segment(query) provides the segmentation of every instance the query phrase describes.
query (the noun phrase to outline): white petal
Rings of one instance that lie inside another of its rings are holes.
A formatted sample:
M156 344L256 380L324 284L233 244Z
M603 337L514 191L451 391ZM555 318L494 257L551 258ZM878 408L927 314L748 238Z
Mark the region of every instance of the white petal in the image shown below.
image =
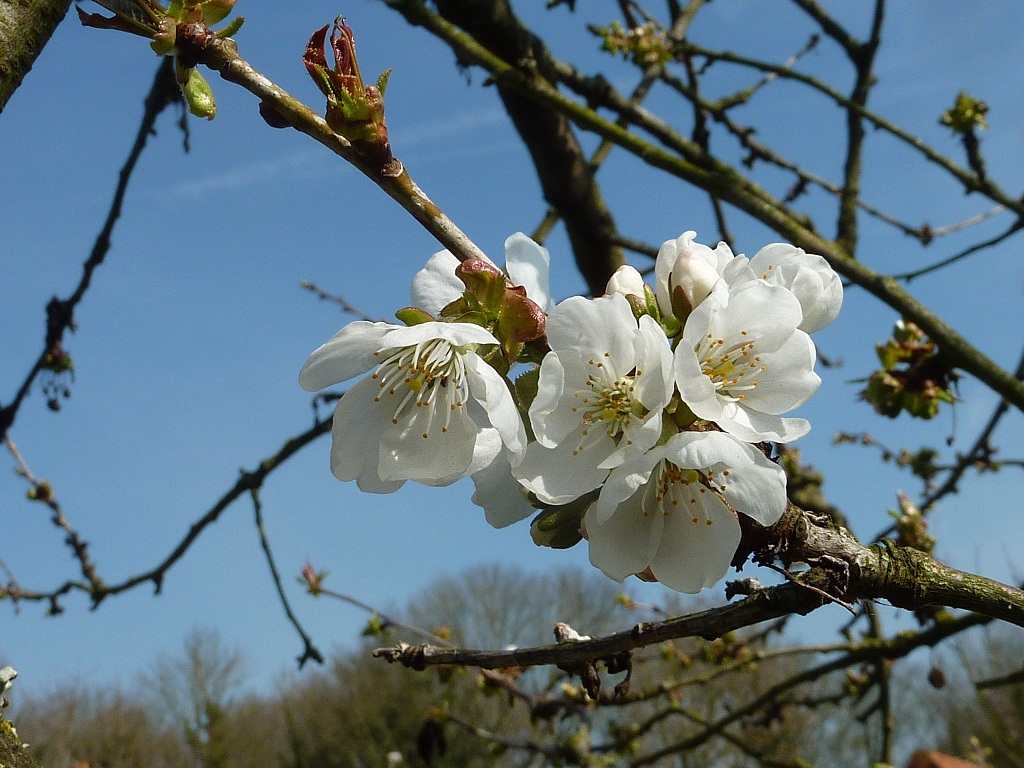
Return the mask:
M715 420L721 428L742 440L750 442L772 441L784 443L791 442L807 434L810 430L809 422L801 418L790 418L767 414L741 407L735 403L725 403L722 407L722 411Z
M469 416L464 406L444 414L447 409L439 405L435 409L429 406L413 407L411 417L407 415L381 435L379 446L379 475L386 481L413 480L429 485L447 485L464 476L472 461L478 427ZM441 429L447 416L447 432Z
M781 285L792 291L802 307L803 319L799 327L806 332L811 333L828 325L838 316L843 300L843 291L840 278L824 258L815 254L808 254L801 249L786 243L774 243L760 250L750 261L750 265L755 274L775 284Z
M677 345L674 355L674 374L675 382L683 402L700 418L716 422L722 413L722 404L719 399L713 383L709 377L703 373L700 362L685 336Z
M413 305L437 317L443 307L460 297L465 292L465 286L455 274L455 270L460 261L449 251L445 250L434 254L428 261L424 268L417 273L413 280L410 293Z
M731 506L764 526L772 525L780 519L786 507L787 500L785 475L781 467L772 463L759 452L755 452L758 459L754 465L745 468L739 467L730 471L723 493Z
M784 331L761 338L757 343L757 353L762 356L766 370L756 374L758 386L746 392L745 406L770 414L779 414L787 412L806 402L819 388L822 380L813 370L816 355L813 343L808 335L799 329L788 332Z
M641 374L634 377L636 397L650 411L660 410L667 405L674 391L673 364L673 354L669 342L659 324L650 315L643 315L639 321L639 331L635 341L635 366Z
M504 446L496 429L490 426L480 427L480 423L485 422L486 418L474 414L474 410L483 411L475 403L471 403L470 415L478 425L478 430L474 447L473 459L466 473L471 475L488 467L498 456L504 452Z
M381 479L378 468L378 446L383 433L391 427L390 414L384 414L380 404L373 401L380 387L373 379L366 378L355 384L339 401L335 409L332 431L331 471L339 480L346 481L358 480L360 489L372 493L391 493L403 485L404 480L387 482Z
M630 575L646 570L657 550L662 534L664 518L659 514L645 516L642 504L643 492L634 495L616 507L614 514L602 521L595 513L595 505L591 505L584 517L583 523L587 533L590 562L614 580L621 581Z
M489 465L471 475L476 489L472 497L473 503L484 509L487 522L495 528L502 528L529 517L536 511L526 500L522 487L514 477L507 457L500 451Z
M644 419L636 421L624 430L620 438L617 449L598 465L604 469L613 469L636 454L642 454L654 447L660 438L663 424L662 412L660 408L647 414Z
M692 594L715 584L726 574L740 541L741 531L736 517L724 502L712 493L693 493L695 512L674 509L662 516L664 521L657 552L650 562L651 570L659 582L675 590Z
M757 280L734 288L728 293L728 306L714 310L708 330L720 338L731 340L745 330L752 339L785 328L797 328L803 317L799 302L789 290L781 286L773 286ZM687 333L691 332L687 322ZM697 310L705 308L703 304Z
M586 367L576 350L559 350L548 353L542 362L537 394L529 410L529 415L537 440L546 447L552 448L580 425L581 414L572 409L578 405L574 393L587 386Z
M672 315L671 299L669 285L669 281L677 256L677 240L666 240L661 246L656 258L655 271L655 293L658 306L663 315ZM693 231L688 231L679 238L692 237L697 233Z
M331 339L313 352L302 367L299 376L299 383L306 391L316 391L347 380L370 370L376 363L375 354L380 348L381 339L390 331L399 327L391 324L356 321L346 326Z
M491 425L497 430L504 444L512 455L512 463L518 463L522 458L526 449L526 433L521 419L506 382L494 369L473 352L465 353L466 371L470 394L480 405L486 413Z
M547 333L550 347L557 350L578 349L585 360L593 358L601 362L609 359L614 367L615 374L612 379L629 371L634 367L634 354L633 339L637 331L637 324L627 300L620 293L592 300L577 296L562 301L549 316L547 323Z
M554 304L551 297L549 276L550 268L550 259L549 252L522 233L515 233L505 241L506 257L506 271L513 286L521 286L526 289L527 297L537 304L547 313L553 310Z
M730 504L739 511L766 525L772 524L781 516L786 504L786 479L782 468L765 457L763 453L733 436L717 432L699 433L690 432L674 435L664 446L665 458L680 467L715 471L715 481Z
M590 513L595 521L603 523L609 520L620 506L635 495L641 487L647 484L653 470L662 459L664 454L664 448L660 447L641 455L636 456L613 470L606 481L597 502L592 506ZM641 503L639 497L636 503Z
M569 435L554 448L547 448L537 443L530 443L522 462L513 469L515 475L524 486L535 493L542 501L552 504L565 504L598 487L608 475L608 470L601 468L601 463L616 449L613 440L605 435L586 445L583 451L578 450L583 428L582 424L577 431Z
M395 326L381 340L382 348L393 348L411 346L435 339L442 339L454 346L465 346L477 344L498 344L497 339L488 331L480 326L470 323L429 322L407 327Z

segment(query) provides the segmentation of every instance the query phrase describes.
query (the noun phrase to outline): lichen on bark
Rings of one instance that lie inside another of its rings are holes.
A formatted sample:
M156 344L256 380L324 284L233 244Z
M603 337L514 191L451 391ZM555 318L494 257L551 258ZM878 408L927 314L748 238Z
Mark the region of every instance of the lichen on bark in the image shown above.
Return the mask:
M2 112L8 101L32 66L70 6L70 0L0 0L0 112Z
M0 768L40 768L39 762L25 751L22 742L17 736L14 728L10 722L0 716Z

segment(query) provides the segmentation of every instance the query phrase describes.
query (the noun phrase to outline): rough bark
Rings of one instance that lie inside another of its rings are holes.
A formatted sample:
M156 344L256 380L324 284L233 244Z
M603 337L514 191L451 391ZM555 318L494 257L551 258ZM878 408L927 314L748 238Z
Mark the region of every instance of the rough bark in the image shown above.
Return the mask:
M10 98L19 86L70 7L70 0L0 0L0 112L2 112Z

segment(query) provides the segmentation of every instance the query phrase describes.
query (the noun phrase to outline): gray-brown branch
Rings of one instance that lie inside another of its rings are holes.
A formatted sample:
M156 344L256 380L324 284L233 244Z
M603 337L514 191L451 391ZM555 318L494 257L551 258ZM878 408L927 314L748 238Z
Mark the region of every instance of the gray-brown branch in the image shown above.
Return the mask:
M465 650L403 644L374 650L374 656L415 669L445 664L490 668L574 664L597 660L669 640L691 637L714 639L732 631L791 614L807 614L829 602L822 591L849 603L860 599L884 600L903 608L912 609L929 605L969 610L981 615L1024 626L1024 591L987 578L954 569L917 550L884 542L868 547L859 544L849 532L791 505L779 523L747 538L757 560L766 562L776 559L788 566L799 562L812 566L789 583L757 591L740 601L712 609L659 622L641 623L626 631L588 641L511 650Z

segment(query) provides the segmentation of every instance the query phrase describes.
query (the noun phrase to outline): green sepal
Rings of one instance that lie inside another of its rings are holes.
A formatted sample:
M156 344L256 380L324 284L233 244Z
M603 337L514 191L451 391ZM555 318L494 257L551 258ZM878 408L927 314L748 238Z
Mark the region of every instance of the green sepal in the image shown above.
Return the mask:
M677 336L682 332L682 325L676 317L671 315L661 319L661 326L669 339L675 338Z
M435 318L423 310L415 307L406 307L395 312L395 317L407 326L413 326L429 322L434 322Z
M175 49L176 35L176 27L175 20L169 17L165 17L160 20L158 28L150 43L151 48L157 55L162 56L170 54Z
M639 320L643 315L648 314L646 302L640 297L633 294L626 294L625 297L630 306L630 307L635 319Z
M662 319L660 309L658 305L655 291L646 283L644 283L644 299L646 306L646 313L661 323Z

